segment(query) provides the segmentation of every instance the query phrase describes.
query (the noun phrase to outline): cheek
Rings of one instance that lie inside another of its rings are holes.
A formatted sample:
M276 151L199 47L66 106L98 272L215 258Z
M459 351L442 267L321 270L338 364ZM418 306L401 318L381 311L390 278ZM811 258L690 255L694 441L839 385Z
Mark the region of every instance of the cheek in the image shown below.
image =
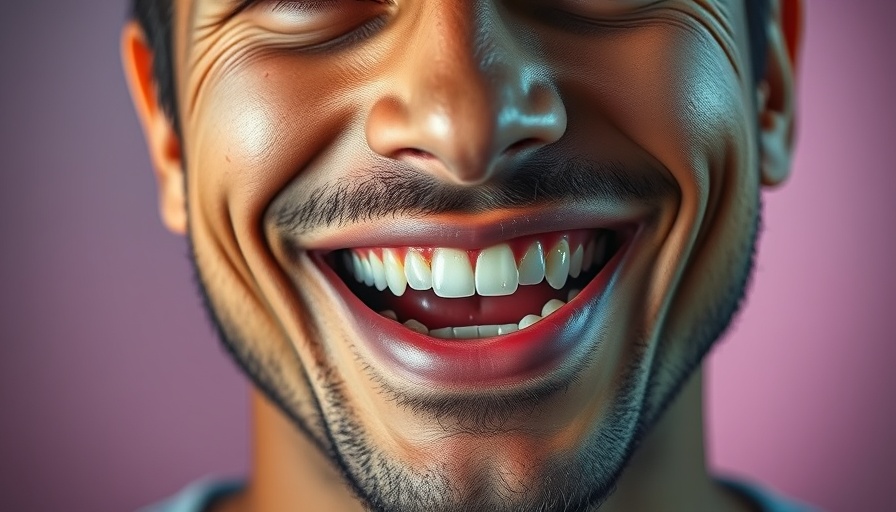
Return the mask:
M293 341L311 337L301 321L306 313L314 310L314 301L305 293L294 293L277 252L277 246L264 230L263 218L274 200L294 180L314 175L318 162L350 124L352 106L340 100L342 92L338 87L324 87L321 82L328 79L317 70L303 66L293 54L258 54L220 60L240 63L210 68L185 127L185 138L191 233L201 273L205 278L216 309L226 323L231 319L227 327L238 334L236 338L266 358L277 361L290 389L303 389L301 362L315 359L303 351L296 360Z
M613 132L629 152L645 157L657 172L665 172L680 190L677 204L670 202L659 222L655 271L648 279L644 299L648 312L658 317L679 303L691 308L706 303L705 297L722 295L731 279L727 255L715 248L741 248L742 233L737 221L749 213L747 202L740 198L755 195L755 150L747 84L735 68L747 69L742 62L733 62L711 35L696 27L658 23L651 24L613 32L593 41L578 42L561 49L567 60L562 76L571 128L588 134L601 133L595 126ZM710 272L720 277L711 281L715 287L710 290L706 274ZM693 321L690 310L682 318ZM590 146L601 148L600 140ZM699 291L692 283L702 283Z
M723 166L737 145L746 140L744 128L746 124L743 86L726 53L709 35L694 29L671 24L654 23L638 27L613 31L592 41L579 42L559 49L567 61L562 72L564 87L568 92L567 107L580 130L587 131L596 124L605 122L628 139L632 151L645 153L671 174L686 195L696 187L704 197L712 169Z
M302 65L294 56L274 55L242 59L244 64L218 73L219 78L205 87L194 114L191 130L195 136L190 147L190 167L197 169L202 204L226 202L235 225L244 219L258 226L265 210L273 199L289 182L307 171L308 167L344 131L350 116L350 107L336 99L340 97L338 88L325 86L327 75Z

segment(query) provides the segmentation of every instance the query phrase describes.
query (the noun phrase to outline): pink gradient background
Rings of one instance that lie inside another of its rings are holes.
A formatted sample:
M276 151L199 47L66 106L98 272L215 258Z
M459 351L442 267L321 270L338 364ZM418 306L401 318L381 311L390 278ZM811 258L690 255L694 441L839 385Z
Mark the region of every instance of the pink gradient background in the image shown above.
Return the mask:
M183 241L165 232L158 219L152 173L119 68L117 41L125 0L31 1L5 3L0 21L0 162L2 169L0 235L3 262L0 275L0 509L21 511L46 510L101 511L130 510L165 496L191 480L206 474L244 475L248 461L247 387L210 332L195 293ZM811 2L801 81L799 148L792 180L782 189L766 194L766 226L750 301L731 333L712 356L709 371L709 444L714 468L758 479L786 493L834 511L891 510L896 471L896 338L886 322L896 315L896 228L896 149L896 110L893 103L896 2Z

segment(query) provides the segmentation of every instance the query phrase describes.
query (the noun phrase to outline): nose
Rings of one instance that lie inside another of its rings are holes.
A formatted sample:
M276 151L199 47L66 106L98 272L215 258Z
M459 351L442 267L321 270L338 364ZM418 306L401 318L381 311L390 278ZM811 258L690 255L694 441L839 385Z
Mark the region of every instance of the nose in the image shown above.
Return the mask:
M567 119L565 107L549 76L532 57L532 50L510 32L499 14L482 5L492 3L461 0L426 0L426 10L418 18L401 56L399 69L388 78L389 89L374 102L365 126L367 141L372 150L388 158L406 162L457 184L470 185L483 183L514 161L524 158L539 148L557 141L565 132Z

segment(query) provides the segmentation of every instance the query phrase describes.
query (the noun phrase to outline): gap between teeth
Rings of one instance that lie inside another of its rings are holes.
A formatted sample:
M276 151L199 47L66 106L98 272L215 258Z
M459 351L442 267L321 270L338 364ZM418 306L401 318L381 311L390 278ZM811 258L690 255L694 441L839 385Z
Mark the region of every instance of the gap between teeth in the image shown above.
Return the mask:
M382 291L388 288L393 295L402 296L409 287L414 290L432 290L438 296L445 298L458 298L474 296L503 296L513 294L520 285L535 285L545 281L555 289L563 289L569 277L576 278L582 273L604 262L607 256L607 234L603 233L583 244L570 248L567 238L562 238L546 251L539 240L531 244L518 262L509 245L505 243L484 249L478 254L475 265L471 265L466 251L452 248L435 248L429 263L417 249L408 249L404 258L394 249L382 249L382 259L370 250L365 254L352 250L344 252L345 266L351 271L358 282Z
M403 325L414 332L442 339L475 339L503 335L527 328L553 313L577 296L581 291L577 289L571 289L567 295L567 302L557 299L552 299L546 302L542 308L541 315L530 314L525 316L517 323L498 325L480 325L449 327L430 329L422 323L414 319L404 320ZM378 313L384 317L398 322L397 314L391 310L385 310Z

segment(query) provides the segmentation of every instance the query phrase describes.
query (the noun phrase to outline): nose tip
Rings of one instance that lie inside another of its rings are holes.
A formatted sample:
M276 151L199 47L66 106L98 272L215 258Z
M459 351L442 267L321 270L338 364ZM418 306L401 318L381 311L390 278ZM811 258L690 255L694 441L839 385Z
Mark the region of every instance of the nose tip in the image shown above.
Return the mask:
M457 184L478 184L488 180L514 162L561 138L565 132L567 120L565 108L548 72L542 72L537 55L505 25L505 21L495 10L454 0L433 0L415 26L407 26L409 39L420 43L400 49L402 66L390 70L386 88L373 102L365 126L368 145L375 152L387 158L403 161Z
M529 87L529 92L523 96L522 91L473 91L468 81L464 88L444 93L443 97L418 96L416 104L402 101L394 97L381 98L373 107L366 127L366 137L372 150L388 158L412 164L458 184L477 184L487 181L511 162L523 158L542 147L557 141L566 131L566 112L556 93L547 87Z

